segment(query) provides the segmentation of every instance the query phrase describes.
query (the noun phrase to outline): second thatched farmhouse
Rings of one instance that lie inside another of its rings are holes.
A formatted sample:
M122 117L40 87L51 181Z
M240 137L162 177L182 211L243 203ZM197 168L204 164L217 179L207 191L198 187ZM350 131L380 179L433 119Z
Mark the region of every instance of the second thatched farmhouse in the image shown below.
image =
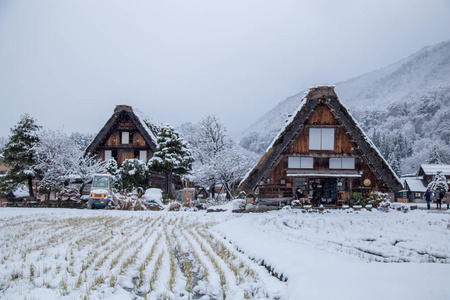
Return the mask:
M296 191L312 200L314 204L335 204L348 202L356 191L363 195L375 190L391 193L403 189L400 181L380 153L339 100L333 87L324 86L311 89L301 102L299 108L274 140L266 152L255 166L241 182L240 189L250 193L254 193L262 200L284 201L288 202L294 198Z

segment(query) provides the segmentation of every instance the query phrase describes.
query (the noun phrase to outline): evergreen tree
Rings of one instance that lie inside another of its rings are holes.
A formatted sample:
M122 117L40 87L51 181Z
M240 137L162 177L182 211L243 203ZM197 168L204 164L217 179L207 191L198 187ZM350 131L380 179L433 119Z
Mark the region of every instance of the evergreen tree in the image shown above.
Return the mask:
M106 172L109 174L113 177L113 183L115 188L119 190L120 188L120 177L118 169L118 165L115 159L113 158L112 158L106 162Z
M388 157L387 161L391 167L394 172L398 175L400 176L402 172L401 171L401 167L399 161L396 156L394 152L391 152Z
M3 192L8 193L15 189L20 184L26 181L29 189L29 195L34 198L34 194L32 186L32 181L36 176L36 157L34 147L38 141L37 131L39 130L40 126L36 125L36 121L30 115L26 114L21 116L19 123L15 127L11 129L12 134L9 138L9 140L2 150L5 165L12 167L12 168L1 180L0 188Z
M449 187L448 187L446 178L444 174L443 175L441 171L438 171L436 175L434 176L433 181L431 181L427 187L428 190L432 193L433 193L437 190L439 190L444 194L448 191Z
M121 167L118 172L120 178L121 188L123 190L131 190L132 188L139 187L146 189L150 186L150 176L147 165L142 161L138 159L126 159L123 163Z
M439 152L439 148L436 146L434 146L431 150L428 157L427 162L429 164L438 164L443 165L442 158Z
M167 177L168 189L168 193L170 197L173 197L173 189L172 187L173 175L184 175L189 173L192 167L193 159L185 141L182 138L179 133L174 130L170 125L164 125L161 129L158 135L157 142L158 145L157 150L152 158L149 162L149 166L152 170L165 173Z

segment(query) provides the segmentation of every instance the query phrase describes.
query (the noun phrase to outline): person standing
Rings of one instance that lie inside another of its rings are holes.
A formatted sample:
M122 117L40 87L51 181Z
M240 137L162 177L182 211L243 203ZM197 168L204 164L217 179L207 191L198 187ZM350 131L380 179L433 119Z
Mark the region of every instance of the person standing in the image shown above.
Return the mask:
M426 201L427 205L427 209L430 209L431 195L430 190L429 192L428 188L424 194L424 200Z
M450 192L447 192L446 197L447 210L448 209L450 209L450 202L449 204L450 200Z
M437 209L441 209L441 200L442 202L441 192L437 187L434 193L435 199L436 199Z

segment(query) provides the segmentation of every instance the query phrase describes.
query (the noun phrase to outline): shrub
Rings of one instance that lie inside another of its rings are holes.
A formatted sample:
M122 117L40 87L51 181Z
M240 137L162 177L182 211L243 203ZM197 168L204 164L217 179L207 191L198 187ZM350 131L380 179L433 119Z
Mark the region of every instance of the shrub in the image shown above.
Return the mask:
M142 187L145 191L150 185L150 174L148 168L144 162L138 159L126 159L122 165L122 166L118 171L122 190L132 190L133 188Z
M373 191L370 191L367 198L367 203L365 204L371 204L374 208L378 208L382 202L389 202L390 204L389 198L387 193L383 193L376 190L371 190Z
M63 200L78 199L80 198L80 194L77 187L73 186L67 186L62 189L59 194L59 198Z

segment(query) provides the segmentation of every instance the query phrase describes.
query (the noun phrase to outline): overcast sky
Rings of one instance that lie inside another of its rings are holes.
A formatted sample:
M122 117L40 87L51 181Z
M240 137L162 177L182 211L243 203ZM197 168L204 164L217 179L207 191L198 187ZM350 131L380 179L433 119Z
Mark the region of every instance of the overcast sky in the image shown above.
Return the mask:
M112 114L115 104L127 104L137 107L158 121L177 125L189 121L195 122L207 114L216 114L231 132L243 129L282 100L315 84L333 84L393 63L426 46L450 39L450 1L417 0L335 1L234 0L110 1L78 0L32 1L0 0L0 136L7 136L21 114L28 113L37 119L39 125L54 129L61 127L68 133L75 131L97 133Z

